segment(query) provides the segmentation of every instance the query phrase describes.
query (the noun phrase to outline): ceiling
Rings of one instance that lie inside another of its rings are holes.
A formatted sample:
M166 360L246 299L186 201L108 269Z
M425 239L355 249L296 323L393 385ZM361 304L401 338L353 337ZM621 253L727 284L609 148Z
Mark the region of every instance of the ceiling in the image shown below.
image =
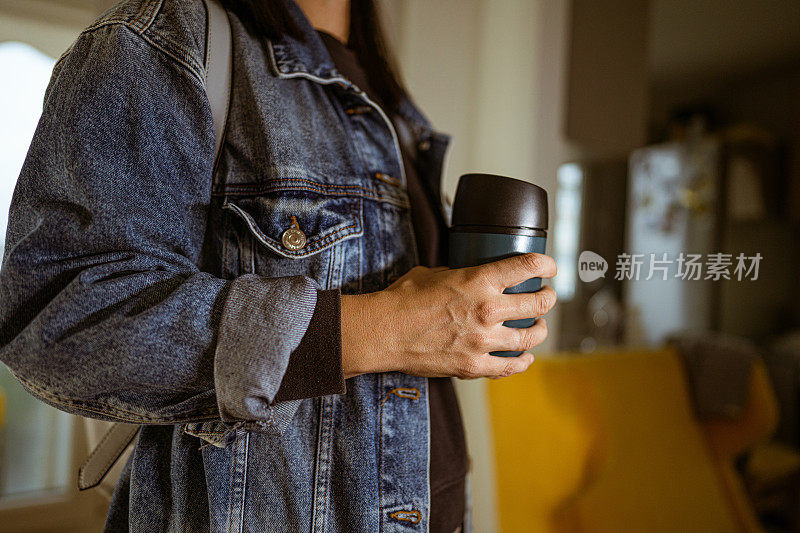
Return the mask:
M651 0L649 63L653 81L667 81L689 77L705 77L744 73L794 62L800 66L800 0Z

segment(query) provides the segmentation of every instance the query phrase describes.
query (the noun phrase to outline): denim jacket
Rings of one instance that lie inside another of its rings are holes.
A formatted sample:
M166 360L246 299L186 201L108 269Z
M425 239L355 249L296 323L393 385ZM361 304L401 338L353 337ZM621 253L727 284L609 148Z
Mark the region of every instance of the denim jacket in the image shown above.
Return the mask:
M286 1L307 42L285 37L273 42L249 32L231 12L234 58L231 106L218 167L212 170L215 135L204 80L206 10L201 0L127 0L105 13L79 36L57 63L45 97L43 113L14 193L0 281L0 358L33 396L62 410L94 418L144 424L116 488L105 527L108 531L424 532L429 528L429 421L426 379L395 372L360 376L347 380L345 394L281 401L274 400L290 358L308 327L320 290L365 293L382 289L418 262L397 135L384 111L335 69L321 40L292 0ZM449 136L435 132L407 97L400 107L419 148L418 171L437 193ZM289 227L299 228L306 238L302 245L281 238Z

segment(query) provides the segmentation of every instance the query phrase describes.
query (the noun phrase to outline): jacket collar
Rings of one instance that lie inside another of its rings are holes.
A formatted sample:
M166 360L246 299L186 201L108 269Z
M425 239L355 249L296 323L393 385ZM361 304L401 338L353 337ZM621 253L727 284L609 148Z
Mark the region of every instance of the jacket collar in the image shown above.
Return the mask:
M268 43L271 65L276 75L282 78L290 78L303 77L322 84L337 84L347 89L360 93L360 89L337 70L322 40L307 18L294 0L278 0L284 2L290 15L305 39L305 43L285 33L277 39ZM400 103L399 114L411 123L419 133L432 133L431 125L406 94Z
M281 35L276 41L270 41L272 65L279 77L298 77L297 74L301 74L305 77L319 78L319 81L326 83L337 83L347 86L353 86L336 69L330 56L321 39L299 7L294 0L280 0L285 4L290 15L305 39L305 43L287 34Z

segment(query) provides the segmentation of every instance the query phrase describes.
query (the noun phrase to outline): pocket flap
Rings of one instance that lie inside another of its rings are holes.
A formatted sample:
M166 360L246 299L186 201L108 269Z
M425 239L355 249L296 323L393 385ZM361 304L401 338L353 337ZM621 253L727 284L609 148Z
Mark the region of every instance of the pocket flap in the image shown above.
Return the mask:
M214 421L186 423L183 428L184 433L197 437L204 441L217 447L225 447L228 443L229 437L235 428L224 423L220 420L212 420Z
M289 258L300 258L312 255L331 245L343 240L363 235L361 198L349 196L330 196L311 193L306 191L280 190L261 195L249 197L238 197L223 204L223 208L231 210L243 219L254 236L258 241L280 255Z

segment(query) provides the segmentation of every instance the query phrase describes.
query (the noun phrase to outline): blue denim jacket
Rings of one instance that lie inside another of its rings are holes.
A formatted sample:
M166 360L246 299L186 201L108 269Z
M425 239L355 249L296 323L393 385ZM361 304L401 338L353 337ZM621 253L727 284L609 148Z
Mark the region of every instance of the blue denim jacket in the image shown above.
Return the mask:
M201 0L126 0L87 28L57 63L44 101L44 110L13 197L0 282L0 358L34 397L65 411L95 418L144 424L113 497L105 529L143 531L393 532L428 530L429 499L429 429L427 379L396 373L364 375L348 380L346 394L287 401L274 400L291 355L307 329L320 289L356 293L381 290L417 262L397 135L383 110L336 70L318 36L292 0L286 0L308 42L285 37L274 42L249 33L233 12L234 81L231 107L219 165L212 173L214 135L203 70L206 12ZM449 137L435 132L407 98L401 108L420 148L419 173L437 191ZM286 248L280 236L296 221L308 239L301 249Z

